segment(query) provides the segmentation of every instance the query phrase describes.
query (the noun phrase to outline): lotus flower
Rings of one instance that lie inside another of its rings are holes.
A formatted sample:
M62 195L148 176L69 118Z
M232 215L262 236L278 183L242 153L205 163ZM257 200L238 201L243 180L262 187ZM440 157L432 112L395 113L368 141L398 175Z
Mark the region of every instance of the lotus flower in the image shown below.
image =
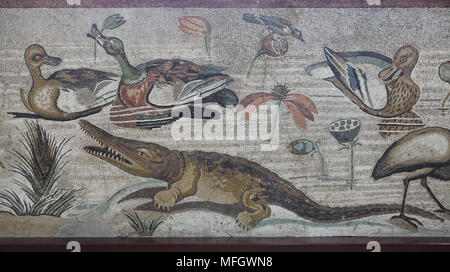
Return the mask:
M237 112L241 111L251 105L258 106L267 102L267 101L274 100L278 106L278 111L276 112L277 118L274 119L278 122L278 113L281 102L290 110L298 127L305 129L307 128L307 123L306 119L314 121L313 113L318 114L318 110L315 104L309 97L299 93L290 93L290 92L285 85L277 85L273 88L271 93L259 92L251 94L247 96L238 104L237 108ZM247 118L249 117L246 115L244 116Z
M180 24L179 29L185 33L195 37L204 37L205 47L206 52L209 58L210 56L211 33L211 27L209 23L205 18L196 16L186 16L179 18Z
M349 149L350 174L350 189L352 189L354 181L354 172L353 153L353 149L356 145L360 145L357 137L359 133L361 125L361 121L357 119L353 118L351 119L340 119L335 121L330 124L328 129L331 134L338 142L341 146L343 147L339 149Z

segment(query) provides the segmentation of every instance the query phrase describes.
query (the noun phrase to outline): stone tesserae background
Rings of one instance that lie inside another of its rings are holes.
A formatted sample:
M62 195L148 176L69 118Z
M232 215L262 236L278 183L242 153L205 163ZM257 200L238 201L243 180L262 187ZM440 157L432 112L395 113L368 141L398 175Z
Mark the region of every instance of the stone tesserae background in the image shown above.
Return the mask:
M379 236L449 236L449 230L449 161L449 86L449 9L204 9L172 8L80 9L2 9L0 19L2 26L0 80L0 237L94 236L99 237L136 236L176 237Z

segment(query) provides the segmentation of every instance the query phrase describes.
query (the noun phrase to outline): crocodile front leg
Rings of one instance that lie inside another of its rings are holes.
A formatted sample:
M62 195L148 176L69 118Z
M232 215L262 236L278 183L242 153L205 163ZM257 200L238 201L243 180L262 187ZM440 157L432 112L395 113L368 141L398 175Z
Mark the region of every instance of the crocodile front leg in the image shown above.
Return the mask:
M197 183L199 179L200 175L200 171L196 165L189 160L185 160L185 166L184 173L180 180L173 183L168 190L164 190L155 194L154 199L154 204L159 208L166 210L168 210L172 207L179 201L189 196L194 196L197 192Z

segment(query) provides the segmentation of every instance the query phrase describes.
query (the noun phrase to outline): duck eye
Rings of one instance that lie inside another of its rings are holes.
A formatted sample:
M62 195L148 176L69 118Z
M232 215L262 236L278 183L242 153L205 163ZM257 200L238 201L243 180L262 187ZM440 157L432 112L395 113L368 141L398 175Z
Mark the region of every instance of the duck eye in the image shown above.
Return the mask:
M402 63L405 63L407 61L407 57L406 56L402 56L400 59L401 64Z
M36 62L40 61L41 59L41 55L36 55L32 57L32 60Z

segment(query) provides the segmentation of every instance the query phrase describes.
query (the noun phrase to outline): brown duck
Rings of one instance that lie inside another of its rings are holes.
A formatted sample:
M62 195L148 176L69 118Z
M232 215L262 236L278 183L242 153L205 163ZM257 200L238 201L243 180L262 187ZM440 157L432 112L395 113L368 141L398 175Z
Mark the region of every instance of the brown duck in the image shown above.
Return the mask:
M22 101L26 108L35 114L16 112L9 112L9 114L13 114L15 118L37 118L60 121L67 121L91 115L100 112L103 107L112 103L115 96L116 87L111 84L112 90L106 87L118 77L116 74L90 69L83 68L77 69L65 69L55 72L47 78L44 78L41 72L41 66L45 64L52 66L57 66L62 62L61 58L49 56L43 47L34 43L26 49L25 57L26 64L30 72L32 79L32 86L27 94L22 88L20 91Z
M411 75L419 57L418 50L411 45L401 46L396 52L392 64L387 68L378 73L378 78L370 78L366 72L361 68L342 57L337 53L328 48L324 49L328 64L333 72L335 76L327 79L335 85L347 97L363 111L371 115L383 118L379 126L380 134L384 137L397 133L409 131L424 126L420 117L412 111L413 106L418 102L421 92L419 86L412 80ZM384 92L377 94L384 97L385 104L379 108L371 107L371 94L378 80L380 87L385 89Z

